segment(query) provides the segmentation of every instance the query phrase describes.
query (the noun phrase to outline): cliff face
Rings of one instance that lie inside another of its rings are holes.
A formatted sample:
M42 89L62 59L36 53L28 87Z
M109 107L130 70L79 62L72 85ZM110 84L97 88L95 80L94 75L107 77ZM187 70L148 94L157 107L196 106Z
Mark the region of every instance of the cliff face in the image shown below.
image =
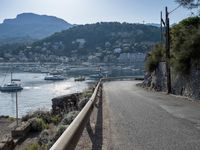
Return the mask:
M3 23L1 24L0 25L0 39L4 39L17 38L28 37L34 39L41 39L49 36L55 33L55 32L59 32L63 30L65 30L73 26L73 25L70 24L62 19L56 17L44 15L40 15L31 13L25 13L17 15L17 17L13 19L5 19Z
M173 94L185 96L194 99L200 100L200 68L196 67L192 67L190 70L190 71L189 75L183 75L177 74L171 67L171 78L172 92ZM143 83L143 86L148 87L155 90L159 91L163 91L165 92L167 91L166 84L166 71L165 62L160 62L158 65L157 69L152 73L151 74L147 74Z
M191 67L190 74L188 75L182 76L184 75L177 75L174 73L172 73L172 89L174 94L186 96L191 98L200 100L200 68Z

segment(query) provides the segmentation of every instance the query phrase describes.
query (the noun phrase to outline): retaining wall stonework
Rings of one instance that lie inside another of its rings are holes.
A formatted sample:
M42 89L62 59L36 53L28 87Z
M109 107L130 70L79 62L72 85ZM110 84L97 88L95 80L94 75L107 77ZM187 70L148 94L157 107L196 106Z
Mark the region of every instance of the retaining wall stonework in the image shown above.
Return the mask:
M173 94L185 96L194 99L200 100L200 68L196 67L192 67L189 74L187 75L181 75L177 73L171 67L171 78L172 92ZM165 92L167 90L166 85L166 69L165 62L160 62L158 65L157 69L152 73L150 74L146 74L146 76L143 83L143 86L148 87L149 87L158 91L163 91Z

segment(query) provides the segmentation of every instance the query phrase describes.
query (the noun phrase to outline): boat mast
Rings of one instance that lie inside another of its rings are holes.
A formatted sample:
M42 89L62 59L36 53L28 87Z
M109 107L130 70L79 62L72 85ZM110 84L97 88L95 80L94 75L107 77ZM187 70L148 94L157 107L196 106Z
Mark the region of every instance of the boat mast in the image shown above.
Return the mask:
M11 72L11 83L12 81L12 70Z

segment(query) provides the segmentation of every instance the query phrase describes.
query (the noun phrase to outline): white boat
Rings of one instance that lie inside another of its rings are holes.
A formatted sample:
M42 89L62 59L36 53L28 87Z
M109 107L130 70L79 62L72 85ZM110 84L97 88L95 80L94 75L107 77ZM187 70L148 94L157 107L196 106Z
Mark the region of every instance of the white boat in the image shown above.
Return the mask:
M99 74L94 74L89 76L91 80L92 79L97 80L104 77L103 76L100 72Z
M22 84L16 84L18 83L10 82L12 83L4 84L1 88L0 86L0 91L3 92L14 92L23 90L22 86L20 85Z
M75 77L74 81L85 81L85 77L81 77L83 76L76 78Z
M15 92L23 90L23 88L20 83L16 83L15 81L21 81L18 79L12 79L12 72L11 75L11 82L3 85L3 86L0 87L0 91L3 92Z
M49 75L45 77L44 80L54 80L52 81L60 80L64 80L66 78L60 75Z

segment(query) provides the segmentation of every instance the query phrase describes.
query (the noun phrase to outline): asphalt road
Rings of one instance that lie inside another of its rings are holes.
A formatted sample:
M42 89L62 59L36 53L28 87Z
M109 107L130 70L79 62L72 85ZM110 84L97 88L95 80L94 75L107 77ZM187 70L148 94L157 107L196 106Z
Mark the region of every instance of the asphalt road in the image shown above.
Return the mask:
M111 149L116 150L200 150L200 102L195 102L171 95L167 95L163 93L151 92L146 91L141 88L136 87L136 81L115 81L111 82L104 83L104 90L105 98L108 102L109 108L111 145Z

